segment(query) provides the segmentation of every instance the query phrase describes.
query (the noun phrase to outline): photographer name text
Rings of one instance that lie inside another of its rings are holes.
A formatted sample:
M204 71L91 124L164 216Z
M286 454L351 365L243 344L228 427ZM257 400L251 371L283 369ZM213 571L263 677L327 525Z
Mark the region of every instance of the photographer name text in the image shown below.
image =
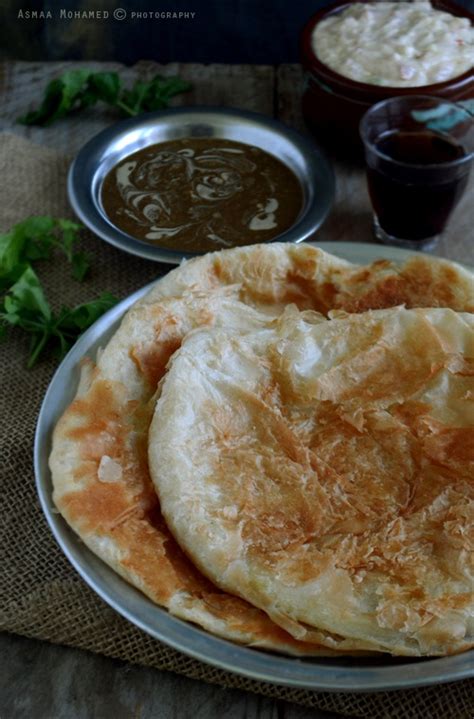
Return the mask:
M66 20L122 20L126 19L137 20L193 20L197 13L193 11L162 11L158 10L140 11L127 11L122 8L117 8L113 11L105 10L66 10L68 9L47 10L19 9L17 13L17 19L24 20L51 20L55 19Z

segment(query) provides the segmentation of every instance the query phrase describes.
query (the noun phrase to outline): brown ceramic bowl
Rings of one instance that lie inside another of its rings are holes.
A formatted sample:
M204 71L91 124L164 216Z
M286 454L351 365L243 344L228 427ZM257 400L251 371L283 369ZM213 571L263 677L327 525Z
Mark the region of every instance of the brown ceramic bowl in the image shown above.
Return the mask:
M309 128L338 154L358 158L362 157L362 146L358 130L360 121L367 109L376 103L394 96L421 94L440 97L450 101L456 101L474 98L474 74L472 70L444 82L410 88L373 85L359 82L345 77L330 69L317 58L312 48L311 38L316 25L329 16L342 11L353 3L347 0L338 0L311 17L303 29L300 41L300 52L305 75L305 87L302 100L303 115ZM474 23L473 13L449 0L432 0L432 4L435 8L449 12L453 15L469 18ZM361 2L369 2L372 0L357 0Z

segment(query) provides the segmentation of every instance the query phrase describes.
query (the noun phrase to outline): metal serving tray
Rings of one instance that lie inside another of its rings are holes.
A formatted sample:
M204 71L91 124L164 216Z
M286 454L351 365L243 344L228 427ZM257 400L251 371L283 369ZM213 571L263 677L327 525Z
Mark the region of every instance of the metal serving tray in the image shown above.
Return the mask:
M170 615L130 585L91 552L53 508L51 478L48 465L53 427L75 395L79 377L79 363L84 356L95 357L98 348L105 345L117 328L124 313L149 290L150 284L134 293L114 307L89 328L70 351L57 370L46 393L39 416L35 438L34 459L37 488L42 508L55 538L69 560L85 581L105 602L143 631L190 656L226 670L258 680L307 689L330 691L373 691L408 688L457 680L474 675L474 651L444 658L422 659L393 658L382 656L375 658L297 658L281 656L265 651L244 647L216 637L193 625ZM352 243L319 243L319 247L352 262L365 263L381 258L403 260L414 253L404 250L376 245Z
M312 141L280 122L259 114L240 110L209 107L191 107L149 113L117 123L101 132L83 147L71 166L68 179L68 194L73 210L87 227L104 240L124 251L152 260L176 264L184 257L188 258L203 253L191 253L179 249L171 250L131 237L110 222L102 208L101 199L102 184L109 170L125 157L152 144L183 138L215 138L232 140L256 146L275 156L287 165L299 179L303 192L304 206L294 225L271 241L298 242L309 239L324 221L332 205L335 189L334 173L322 150Z

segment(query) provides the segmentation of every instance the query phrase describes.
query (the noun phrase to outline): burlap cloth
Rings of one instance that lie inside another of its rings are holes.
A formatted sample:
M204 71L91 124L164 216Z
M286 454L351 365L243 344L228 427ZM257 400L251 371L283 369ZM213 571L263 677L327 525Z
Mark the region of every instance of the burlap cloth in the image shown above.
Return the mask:
M196 679L231 688L237 688L341 714L370 719L472 719L474 713L473 682L466 681L407 691L370 694L333 694L281 687L250 680L216 669L186 656L153 639L122 618L90 590L64 557L52 536L40 509L35 490L32 459L34 431L41 402L56 365L54 360L45 360L32 370L26 371L27 341L13 332L0 347L0 400L1 424L0 563L1 571L0 628L17 634L81 648L130 662L168 670ZM16 222L35 214L71 215L66 196L66 176L69 159L55 152L30 143L13 135L0 135L0 167L1 189L0 230L4 231ZM168 267L130 257L88 234L84 239L84 249L94 258L93 271L85 283L72 281L66 262L49 263L38 268L53 306L83 302L107 290L122 298L166 271Z

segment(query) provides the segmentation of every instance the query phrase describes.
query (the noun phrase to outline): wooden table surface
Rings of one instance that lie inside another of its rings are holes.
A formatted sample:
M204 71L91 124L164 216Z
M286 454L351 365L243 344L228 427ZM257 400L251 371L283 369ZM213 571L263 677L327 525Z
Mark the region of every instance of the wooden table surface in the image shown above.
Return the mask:
M221 689L166 672L128 665L82 651L4 634L1 638L0 719L109 719L147 719L151 717L182 719L258 717L262 719L329 719L331 715L240 691ZM116 63L90 63L79 64L95 70L118 70L125 84L158 72L164 75L178 74L193 84L193 91L175 98L175 105L211 105L237 107L273 116L304 132L300 108L302 73L298 65L267 66L189 65L173 64L162 66L146 61L129 68ZM16 123L16 118L37 105L43 88L50 79L79 63L42 63L7 62L0 64L0 131L8 130L36 142L70 154L75 154L87 140L117 119L113 111L99 106L58 122L51 128L25 127ZM330 216L315 238L320 241L349 241L372 242L371 210L362 168L347 166L335 161L337 185L336 200ZM474 207L471 186L455 212L447 231L435 254L474 265Z

